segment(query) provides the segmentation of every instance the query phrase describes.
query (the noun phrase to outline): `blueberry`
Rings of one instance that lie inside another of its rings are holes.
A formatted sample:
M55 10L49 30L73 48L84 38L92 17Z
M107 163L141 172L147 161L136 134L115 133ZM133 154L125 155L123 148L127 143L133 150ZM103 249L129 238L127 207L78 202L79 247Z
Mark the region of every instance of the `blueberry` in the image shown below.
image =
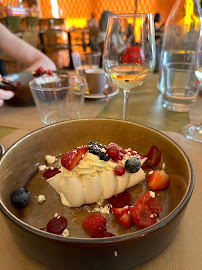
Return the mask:
M133 156L134 157L130 157L125 163L125 168L128 173L134 173L138 171L139 171L140 167L141 169L141 164L140 160Z
M14 205L18 208L22 208L26 206L29 202L30 198L30 194L25 188L21 187L20 187L16 189L15 189L11 195L11 200Z

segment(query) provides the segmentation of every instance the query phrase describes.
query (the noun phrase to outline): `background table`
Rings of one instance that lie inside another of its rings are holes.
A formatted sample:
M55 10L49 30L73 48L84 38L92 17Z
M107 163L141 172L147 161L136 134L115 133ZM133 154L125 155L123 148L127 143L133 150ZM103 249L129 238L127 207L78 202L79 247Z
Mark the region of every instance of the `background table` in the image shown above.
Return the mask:
M138 268L138 270L197 270L202 269L202 217L201 213L202 209L202 186L201 182L202 168L201 164L202 148L202 144L187 139L180 133L182 126L192 120L195 122L200 122L202 113L202 96L200 95L190 114L186 113L177 113L168 111L162 107L162 94L159 93L156 86L158 75L154 74L147 82L133 93L131 93L129 104L129 121L134 121L148 125L164 132L179 144L188 155L192 163L195 174L195 188L189 204L186 211L177 235L168 247L158 256L149 262ZM21 137L42 126L38 113L35 106L27 107L13 107L6 105L0 108L0 141L6 149ZM0 269L8 270L13 269L19 270L23 269L44 270L48 268L39 264L25 254L17 245L14 241L6 225L2 214L0 214L0 223L1 227L0 236ZM101 117L122 119L122 108L123 96L120 91L119 94L111 98L109 102L102 100L85 100L84 117Z

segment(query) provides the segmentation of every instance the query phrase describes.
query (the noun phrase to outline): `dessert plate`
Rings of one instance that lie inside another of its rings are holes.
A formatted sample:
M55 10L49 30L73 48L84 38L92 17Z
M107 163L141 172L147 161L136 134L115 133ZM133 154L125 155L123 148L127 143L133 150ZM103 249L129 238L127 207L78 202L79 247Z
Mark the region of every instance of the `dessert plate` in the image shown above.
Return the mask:
M88 88L85 94L85 98L90 99L99 99L106 98L107 95L104 93L91 94L89 93L88 95ZM118 94L119 90L118 88L112 88L108 85L106 83L105 90L105 91L109 90L108 95L108 97L111 97L117 94Z

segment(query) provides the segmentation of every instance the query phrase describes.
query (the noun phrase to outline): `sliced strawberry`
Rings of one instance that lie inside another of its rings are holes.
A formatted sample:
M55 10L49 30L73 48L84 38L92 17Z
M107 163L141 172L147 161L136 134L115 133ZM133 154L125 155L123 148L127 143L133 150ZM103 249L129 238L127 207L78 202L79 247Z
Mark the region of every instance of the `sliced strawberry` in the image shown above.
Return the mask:
M146 192L141 196L137 199L137 202L144 202L144 203L150 199L151 197L150 192L148 191Z
M159 190L167 188L170 182L170 176L167 174L166 174L164 170L154 170L153 173L148 175L148 183L149 187L153 190Z
M132 218L131 216L130 209L126 208L113 208L112 211L120 225L124 226L122 227L130 228L133 224Z
M124 213L128 213L128 209L126 208L112 208L112 210L111 210L113 214L114 214L117 219L120 219L121 217Z
M57 174L60 173L59 169L58 168L54 168L53 170L49 168L49 169L46 170L43 174L44 177L48 179L51 178Z
M153 145L150 149L148 153L144 156L148 158L144 164L143 163L142 168L143 170L152 168L153 169L160 163L161 159L161 153L159 149L155 146Z
M101 234L100 234L98 238L111 237L115 236L113 233L109 232L105 232Z
M88 150L88 147L80 147L73 150L67 151L63 156L61 159L61 162L62 166L66 168L66 169L71 171L72 170L77 166L80 160L82 160L85 154Z
M147 205L143 202L138 202L134 207L130 209L131 214L133 222L139 227L143 229L144 228L146 228L156 223L156 218L151 211Z
M153 214L159 215L163 210L158 201L154 198L150 197L150 199L145 202L146 204L150 209Z
M130 193L126 191L123 192L117 195L115 195L108 199L109 203L111 204L113 208L122 208L126 206L130 206L132 203L133 199Z
M137 199L137 202L144 202L150 209L152 213L157 215L162 212L162 208L156 199L150 196L150 192L148 190L147 192L143 194L140 198Z
M120 218L121 219L118 219L119 224L123 226L123 227L130 228L133 224L132 216L131 215L129 209L128 212L123 214Z
M106 228L106 219L103 215L99 214L95 214L90 216L85 219L82 225L85 230L93 237L98 237L104 233L105 233L107 229Z

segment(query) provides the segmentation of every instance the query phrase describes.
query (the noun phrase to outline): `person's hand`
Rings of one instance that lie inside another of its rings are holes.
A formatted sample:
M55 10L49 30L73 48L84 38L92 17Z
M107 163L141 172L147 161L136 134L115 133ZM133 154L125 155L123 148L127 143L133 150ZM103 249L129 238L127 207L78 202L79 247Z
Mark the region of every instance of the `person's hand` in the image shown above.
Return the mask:
M14 95L15 94L11 91L4 90L0 89L0 106L2 106L4 102L4 100L8 100L12 98Z

